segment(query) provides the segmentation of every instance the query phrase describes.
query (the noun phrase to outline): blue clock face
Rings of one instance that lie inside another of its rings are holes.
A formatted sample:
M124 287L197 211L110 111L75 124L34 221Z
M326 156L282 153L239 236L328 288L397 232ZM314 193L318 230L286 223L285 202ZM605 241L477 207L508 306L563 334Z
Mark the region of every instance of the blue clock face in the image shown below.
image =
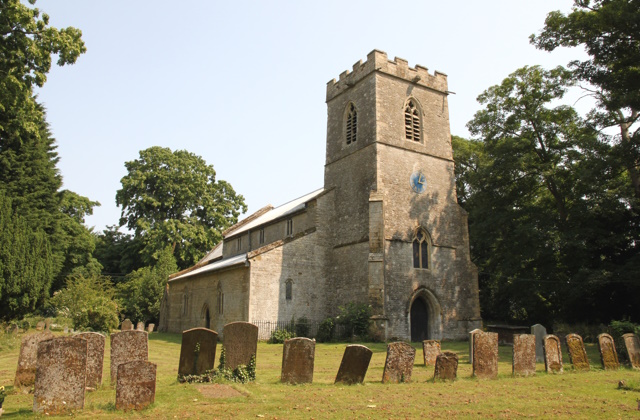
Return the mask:
M413 191L417 193L422 193L426 190L427 186L426 178L424 174L420 171L416 171L411 175L410 180L410 184Z

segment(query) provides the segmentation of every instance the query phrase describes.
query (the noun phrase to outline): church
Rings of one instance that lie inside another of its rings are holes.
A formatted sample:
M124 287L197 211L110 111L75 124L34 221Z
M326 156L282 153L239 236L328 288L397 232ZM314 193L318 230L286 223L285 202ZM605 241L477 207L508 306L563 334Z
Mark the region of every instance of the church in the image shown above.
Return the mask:
M466 339L467 332L481 326L477 269L470 259L467 214L457 203L448 108L447 75L417 65L412 69L404 59L389 60L385 52L374 50L362 61L327 84L326 99L328 110L324 187L278 207L264 207L225 231L221 242L195 266L170 276L162 303L159 328L163 331L177 332L196 327L206 327L220 332L226 323L237 321L261 322L287 321L304 317L311 321L319 321L338 314L338 308L350 302L365 303L371 306L374 335L383 340Z

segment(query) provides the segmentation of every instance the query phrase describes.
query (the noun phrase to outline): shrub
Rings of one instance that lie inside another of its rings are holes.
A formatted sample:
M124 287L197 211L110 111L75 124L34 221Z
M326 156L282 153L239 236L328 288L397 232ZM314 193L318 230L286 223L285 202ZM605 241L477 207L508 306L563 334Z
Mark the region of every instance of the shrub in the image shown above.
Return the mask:
M295 328L295 332L297 337L309 337L310 325L308 320L306 317L302 317L297 320L294 327Z
M348 334L348 337L358 336L362 338L367 338L368 336L371 323L371 308L369 305L362 303L349 302L347 305L339 308L340 314L337 318L337 322L344 326L346 334Z
M335 322L333 318L329 317L324 320L319 324L316 339L319 342L327 342L332 340L334 335L335 327Z
M271 335L267 343L272 344L280 344L284 343L285 340L288 339L295 337L295 333L286 329L277 329L273 331L272 331Z
M624 342L622 337L624 334L631 333L640 334L640 325L635 324L628 320L624 320L618 321L614 320L609 325L610 329L610 333L614 340L619 359L622 361L628 361L628 356Z

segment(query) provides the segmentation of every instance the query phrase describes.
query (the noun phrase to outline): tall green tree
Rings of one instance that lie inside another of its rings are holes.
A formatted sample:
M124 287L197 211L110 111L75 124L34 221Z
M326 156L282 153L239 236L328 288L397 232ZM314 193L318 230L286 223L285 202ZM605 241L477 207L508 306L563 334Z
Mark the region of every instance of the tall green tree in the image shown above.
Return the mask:
M100 233L95 234L96 247L93 255L103 267L102 273L111 278L114 283L118 283L124 281L125 275L144 266L139 255L142 249L142 244L141 240L135 238L132 234L121 232L117 225L109 226Z
M122 188L116 192L116 203L122 207L120 226L128 226L144 244L143 255L148 264L152 262L155 255L167 246L171 247L180 269L186 268L194 264L209 250L222 239L222 232L237 221L238 216L247 209L242 195L237 194L229 183L215 178L215 169L199 156L184 150L171 151L170 149L155 146L141 151L138 159L124 163L128 172L121 180Z

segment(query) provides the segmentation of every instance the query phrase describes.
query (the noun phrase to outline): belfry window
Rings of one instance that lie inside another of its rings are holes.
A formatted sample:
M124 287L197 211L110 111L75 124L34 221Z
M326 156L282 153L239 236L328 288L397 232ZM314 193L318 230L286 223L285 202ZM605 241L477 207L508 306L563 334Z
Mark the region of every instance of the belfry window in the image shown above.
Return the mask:
M350 103L348 108L348 112L346 122L346 143L348 144L355 143L357 139L357 111L354 104Z
M412 99L407 102L404 113L405 119L405 131L406 139L418 142L422 141L421 140L421 124L420 111L413 99Z
M429 268L430 244L430 240L428 235L423 229L419 229L416 234L413 240L413 264L414 268L418 268L427 269Z

